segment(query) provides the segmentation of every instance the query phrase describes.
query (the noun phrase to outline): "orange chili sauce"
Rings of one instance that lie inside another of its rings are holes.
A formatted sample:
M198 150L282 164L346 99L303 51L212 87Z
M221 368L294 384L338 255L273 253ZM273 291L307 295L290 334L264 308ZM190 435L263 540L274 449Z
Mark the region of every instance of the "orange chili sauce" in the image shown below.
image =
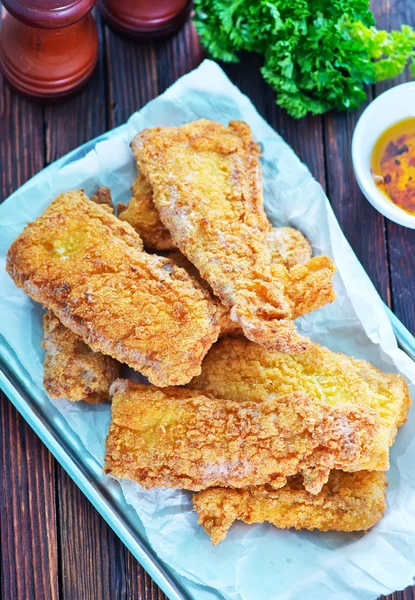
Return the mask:
M381 134L374 146L371 157L371 169L375 182L384 195L396 205L407 213L415 214L415 116L397 122L392 125Z

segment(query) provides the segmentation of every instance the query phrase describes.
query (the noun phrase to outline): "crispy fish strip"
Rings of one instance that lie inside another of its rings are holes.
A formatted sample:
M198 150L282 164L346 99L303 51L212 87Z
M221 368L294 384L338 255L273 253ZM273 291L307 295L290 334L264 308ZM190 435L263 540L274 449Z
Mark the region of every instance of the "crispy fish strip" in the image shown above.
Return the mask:
M285 295L290 301L292 308L292 318L295 319L320 308L334 301L336 297L332 283L333 276L336 271L334 264L330 258L326 256L317 256L310 259L307 263L294 265L289 272L285 268L281 275L281 281L285 281L284 290Z
M111 386L112 402L112 422L107 440L106 471L117 477L135 480L146 488L157 486L188 489L196 491L215 486L223 486L240 488L268 483L276 487L284 485L286 476L304 472L314 472L315 477L305 479L305 487L312 493L318 493L329 475L329 469L359 470L368 453L373 453L373 444L378 428L375 411L345 403L340 406L332 407L326 402L297 393L270 399L260 403L248 401L244 403L213 398L184 388L168 388L163 390L126 380L118 380ZM384 457L378 456L381 464Z
M152 188L140 172L132 185L132 196L128 205L118 204L118 217L122 220L127 221L137 232L143 240L145 247L154 250L175 250L176 248L170 234L161 221L158 211L154 205ZM289 227L273 227L269 232L267 238L267 244L271 251L273 262L283 264L288 270L298 264L305 264L312 256L312 250L309 241L299 230Z
M103 402L109 399L109 387L119 375L119 363L112 358L91 350L82 340L82 339L60 323L51 311L47 311L43 317L44 340L42 344L45 351L44 376L44 386L48 395L55 398L65 398L71 401L85 401L92 404Z
M324 256L318 256L308 261L306 266L299 264L292 267L290 277L287 281L285 293L295 306L294 317L296 318L316 309L325 304L335 299L331 281L335 271L332 261ZM196 268L182 253L177 251L169 253L169 257L179 266L183 268L206 289L217 308L220 321L221 336L242 334L239 323L232 320L229 308L221 303L219 299L214 295L209 285L201 277Z
M72 192L60 195L46 210L44 214L28 226L9 249L7 270L17 285L35 300L53 311L62 323L78 335L95 351L101 351L145 374L151 382L161 386L176 385L188 382L193 375L200 373L200 364L206 352L217 338L219 331L217 312L205 290L183 270L167 259L149 255L141 251L142 245L140 238L132 228L89 200L82 192Z
M283 227L281 228L272 228L267 235L266 242L271 254L271 261L276 264L280 264L293 271L289 273L283 272L285 292L291 303L293 310L293 319L319 308L335 300L335 294L332 284L332 280L335 270L333 262L326 256L321 256L311 259L312 255L311 245L302 233L294 228ZM146 247L158 250L168 250L175 247L169 233L162 223L153 201L151 188L142 175L138 175L133 187L133 195L128 206L119 204L119 218L129 223L139 234L142 238ZM229 308L218 301L219 310L221 314L222 335L236 333L241 331L240 325L231 319ZM184 268L201 282L204 281L192 263L185 258L178 250L170 255L178 265Z
M46 311L43 320L44 339L42 345L45 351L44 372L44 387L49 396L57 398L65 398L71 401L85 401L91 404L101 403L109 399L109 388L111 384L119 375L119 363L111 357L92 350L84 343L80 337L63 325L51 311ZM91 196L91 200L109 212L114 213L110 189L105 186L99 186L96 192Z
M168 257L178 266L184 269L202 285L206 289L210 296L212 301L217 309L220 328L220 336L231 335L237 335L242 333L238 323L233 322L230 316L229 308L221 303L221 302L214 294L208 283L202 279L196 268L179 250L168 253Z
M147 248L157 250L171 250L175 249L175 245L168 230L164 226L161 221L157 210L154 204L152 190L142 174L139 174L135 180L132 187L132 196L128 205L118 204L118 218L129 223L130 223L139 234Z
M268 351L260 346L241 338L222 338L208 353L202 364L202 373L189 384L190 388L234 401L264 402L270 397L284 397L288 394L297 393L306 395L310 401L324 401L330 407L341 406L345 403L358 406L369 406L378 416L380 425L374 441L375 454L367 454L361 466L362 470L381 470L388 468L389 447L393 442L398 428L406 421L410 402L408 386L400 375L383 373L364 360L356 360L339 353L335 353L324 347L313 344L302 354L288 354ZM379 462L379 455L384 456L383 467Z
M347 473L340 471L332 471L329 479L318 495L312 495L303 488L299 477L292 477L282 489L274 490L268 486L238 490L227 488L211 488L194 495L193 500L194 507L198 514L199 522L210 536L214 546L225 538L229 529L235 520L241 520L248 524L269 522L279 528L286 529L290 528L326 531L332 530L349 532L369 530L381 519L386 508L386 477L384 473L363 471L352 473Z
M262 191L259 161L259 147L253 140L248 126L241 122L230 122L229 127L204 120L175 128L156 128L140 132L131 143L140 170L153 189L153 198L161 218L181 252L196 266L201 275L211 286L214 292L231 310L231 318L238 322L247 337L271 349L299 352L307 347L308 341L297 333L293 321L293 305L284 293L289 272L281 265L272 264L271 256L265 242L269 226L262 204Z

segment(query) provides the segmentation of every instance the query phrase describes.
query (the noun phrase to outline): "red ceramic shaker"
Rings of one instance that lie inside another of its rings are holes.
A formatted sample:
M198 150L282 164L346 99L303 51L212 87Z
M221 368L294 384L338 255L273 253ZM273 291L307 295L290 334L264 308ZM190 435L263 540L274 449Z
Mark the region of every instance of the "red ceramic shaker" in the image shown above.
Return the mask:
M90 77L97 63L99 51L97 26L90 12L98 0L3 0L2 25L0 31L0 69L13 88L35 99L46 101L52 101L68 95L79 89Z
M180 29L187 19L190 13L192 3L191 0L101 0L100 6L102 14L110 24L120 31L128 35L146 39L159 37L171 34Z

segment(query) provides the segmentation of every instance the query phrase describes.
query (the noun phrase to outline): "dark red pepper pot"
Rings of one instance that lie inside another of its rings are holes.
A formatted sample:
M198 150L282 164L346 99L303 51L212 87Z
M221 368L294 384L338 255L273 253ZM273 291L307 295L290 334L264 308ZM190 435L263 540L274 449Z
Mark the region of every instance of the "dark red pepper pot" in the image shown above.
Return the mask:
M98 0L3 0L2 25L0 31L0 69L13 88L33 98L43 101L53 101L72 94L85 84L92 74L98 59L99 50L97 26L90 12Z
M182 27L189 16L192 4L191 0L101 0L100 5L101 12L107 21L115 28L123 33L134 37L146 39L156 38L172 34Z

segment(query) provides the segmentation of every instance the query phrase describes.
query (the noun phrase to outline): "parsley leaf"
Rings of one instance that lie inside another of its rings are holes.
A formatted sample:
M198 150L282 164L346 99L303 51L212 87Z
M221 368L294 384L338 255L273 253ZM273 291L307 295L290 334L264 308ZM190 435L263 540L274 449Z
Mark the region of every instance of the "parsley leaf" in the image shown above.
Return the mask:
M415 76L415 31L407 25L403 25L400 31L378 31L367 0L296 0L292 2L285 0L259 0L254 3L250 0L195 0L195 25L204 46L214 58L229 62L239 61L238 52L242 50L260 53L264 58L262 73L265 79L275 90L277 103L295 118L301 118L308 113L321 114L331 109L343 110L357 108L366 98L365 85L397 76L411 63L411 71Z

